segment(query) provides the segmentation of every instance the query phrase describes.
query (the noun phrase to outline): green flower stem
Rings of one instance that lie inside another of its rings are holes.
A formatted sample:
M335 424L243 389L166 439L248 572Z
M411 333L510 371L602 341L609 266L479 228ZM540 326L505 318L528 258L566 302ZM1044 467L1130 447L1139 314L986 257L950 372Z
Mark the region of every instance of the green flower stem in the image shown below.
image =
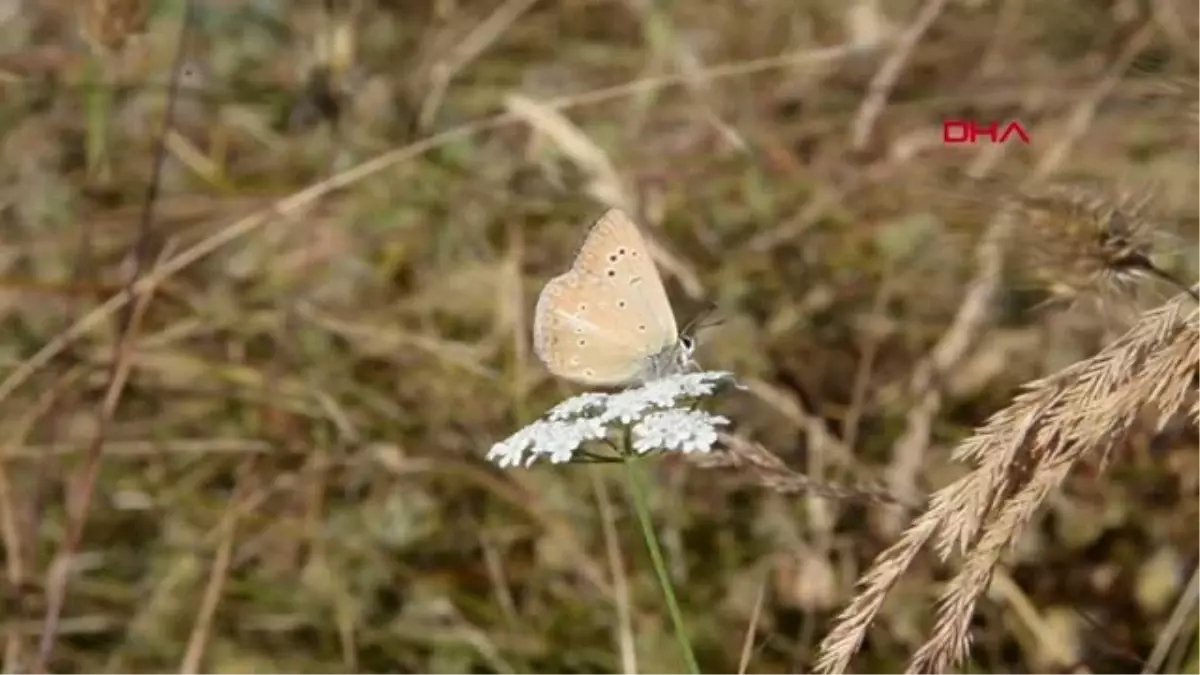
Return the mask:
M86 133L85 148L88 176L89 180L103 178L107 172L109 120L112 103L112 91L106 78L103 67L94 56L87 61L85 73L85 123Z
M673 623L675 633L690 673L698 675L700 671L683 621L683 617L678 605L670 577L650 516L644 482L644 472L639 464L639 459L630 446L626 437L626 443L622 453L627 473L627 483L649 553Z

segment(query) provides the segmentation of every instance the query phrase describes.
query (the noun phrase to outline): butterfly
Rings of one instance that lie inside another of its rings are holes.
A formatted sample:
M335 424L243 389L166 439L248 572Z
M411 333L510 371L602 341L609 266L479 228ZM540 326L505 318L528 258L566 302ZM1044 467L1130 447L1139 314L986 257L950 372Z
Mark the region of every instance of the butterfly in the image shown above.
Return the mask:
M645 242L635 223L620 209L610 209L591 227L569 270L547 282L539 297L534 314L533 339L535 353L553 375L586 384L608 386L646 382L686 371L693 366L692 355L696 343L690 335L680 333L666 291Z

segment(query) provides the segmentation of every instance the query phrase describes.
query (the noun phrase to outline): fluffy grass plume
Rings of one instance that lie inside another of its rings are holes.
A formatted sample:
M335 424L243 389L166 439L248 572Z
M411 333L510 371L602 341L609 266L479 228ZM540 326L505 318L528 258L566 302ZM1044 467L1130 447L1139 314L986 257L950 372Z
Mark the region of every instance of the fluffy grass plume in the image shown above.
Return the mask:
M946 204L946 216L956 230L975 231L980 223L998 213L1004 221L1001 238L1007 282L1019 288L1037 289L1063 300L1093 299L1112 300L1130 296L1150 278L1196 298L1196 292L1159 262L1181 243L1151 215L1154 195L1148 190L1131 190L1107 179L1060 180L1016 186L1016 179L1010 175L972 179L955 187L953 193L940 186L931 188L930 200Z
M1011 219L1009 250L1012 261L1022 275L1060 295L1070 297L1094 293L1105 294L1130 290L1139 278L1150 276L1196 297L1195 291L1153 262L1153 229L1143 213L1149 198L1125 194L1112 198L1109 191L1085 184L1062 183L1023 191L1012 198L1008 212Z

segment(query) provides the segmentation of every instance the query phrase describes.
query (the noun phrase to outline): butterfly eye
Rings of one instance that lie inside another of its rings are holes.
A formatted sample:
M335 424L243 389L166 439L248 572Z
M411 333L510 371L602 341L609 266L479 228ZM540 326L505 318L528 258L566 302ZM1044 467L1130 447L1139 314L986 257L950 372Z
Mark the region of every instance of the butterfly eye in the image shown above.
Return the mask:
M695 339L690 336L680 336L679 340L685 352L689 354L694 350L695 344Z

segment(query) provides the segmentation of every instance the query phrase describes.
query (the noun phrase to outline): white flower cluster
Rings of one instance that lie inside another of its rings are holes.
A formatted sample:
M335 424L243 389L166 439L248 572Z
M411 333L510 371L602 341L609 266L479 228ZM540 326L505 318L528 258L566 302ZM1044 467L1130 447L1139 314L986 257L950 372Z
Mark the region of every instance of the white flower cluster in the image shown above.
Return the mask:
M714 395L723 384L735 384L731 374L723 372L694 372L656 379L639 386L614 393L590 392L573 397L553 408L542 418L530 424L490 449L486 458L502 467L529 466L543 457L553 463L569 463L586 442L604 439L614 430L630 427L633 449L642 455L652 451L709 452L717 441L717 428L730 423L727 418L698 410L676 407L680 402Z

